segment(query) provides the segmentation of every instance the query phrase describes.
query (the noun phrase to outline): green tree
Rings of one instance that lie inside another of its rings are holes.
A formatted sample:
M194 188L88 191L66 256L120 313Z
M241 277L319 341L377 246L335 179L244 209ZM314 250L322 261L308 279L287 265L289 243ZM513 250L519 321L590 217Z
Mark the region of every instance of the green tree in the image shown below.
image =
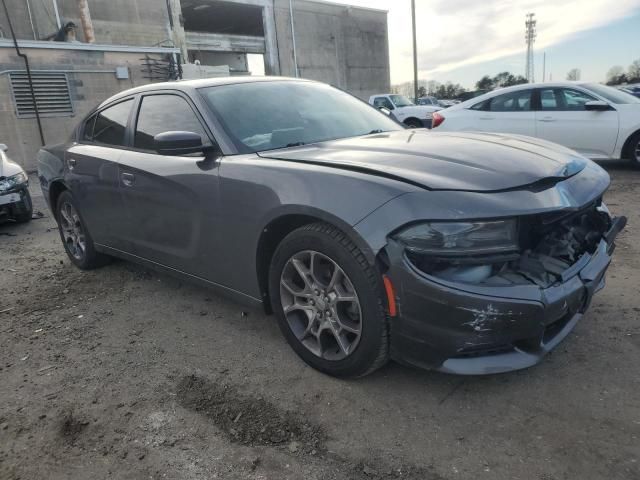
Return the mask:
M423 97L427 95L427 90L425 86L419 86L418 91L418 98L419 98Z
M494 84L492 79L489 75L484 75L476 84L476 88L479 90L491 90L494 88Z

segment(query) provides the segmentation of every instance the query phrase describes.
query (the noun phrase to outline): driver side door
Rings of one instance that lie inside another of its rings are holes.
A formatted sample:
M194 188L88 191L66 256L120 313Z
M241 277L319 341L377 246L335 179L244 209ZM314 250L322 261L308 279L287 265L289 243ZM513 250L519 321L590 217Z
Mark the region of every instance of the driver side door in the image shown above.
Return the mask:
M154 135L170 131L189 131L200 135L204 145L214 145L205 123L188 97L180 92L152 93L140 96L137 102L131 140L132 148L124 152L120 160L120 188L128 219L127 240L132 246L132 253L148 261L208 279L214 263L210 246L215 245L215 219L218 212L218 163L216 158L205 158L202 153L182 156L160 154L154 150Z

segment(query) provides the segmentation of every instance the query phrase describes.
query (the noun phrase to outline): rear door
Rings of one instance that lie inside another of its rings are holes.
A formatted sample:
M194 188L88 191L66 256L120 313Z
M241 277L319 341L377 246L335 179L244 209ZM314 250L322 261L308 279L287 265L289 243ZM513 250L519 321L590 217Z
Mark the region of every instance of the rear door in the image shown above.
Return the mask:
M517 134L535 136L535 113L532 108L532 89L526 89L507 93L493 97L471 107L467 114L474 117L474 129L480 131Z
M106 107L89 118L84 124L80 133L80 141L67 150L65 155L68 171L67 181L73 195L77 202L79 211L93 238L94 242L121 250L127 250L129 246L123 238L126 217L119 188L118 162L124 151L126 129L129 122L134 102L132 97Z
M218 213L218 162L216 158L206 158L201 154L186 156L161 155L154 151L153 136L168 131L190 131L200 134L205 144L213 145L212 139L202 119L188 97L178 92L170 93L152 93L141 96L136 107L137 111L131 149L125 152L120 160L120 187L129 220L126 239L133 245L133 250L136 255L150 261L209 279L211 273L215 271L214 250L216 232L214 227Z
M613 107L609 110L601 111L587 111L584 106L587 101L600 100L581 90L562 87L539 88L540 105L536 115L536 136L557 143L575 150L590 158L608 158L613 154L618 134L618 113Z

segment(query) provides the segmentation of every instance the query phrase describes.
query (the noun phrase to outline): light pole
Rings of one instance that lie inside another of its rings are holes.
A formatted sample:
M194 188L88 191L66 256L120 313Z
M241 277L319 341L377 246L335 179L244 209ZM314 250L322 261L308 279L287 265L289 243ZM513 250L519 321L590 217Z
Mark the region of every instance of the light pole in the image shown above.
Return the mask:
M416 30L415 5L415 0L411 0L412 25L413 45L413 58L414 80L414 102L417 102L418 96L418 81L417 58L417 53Z

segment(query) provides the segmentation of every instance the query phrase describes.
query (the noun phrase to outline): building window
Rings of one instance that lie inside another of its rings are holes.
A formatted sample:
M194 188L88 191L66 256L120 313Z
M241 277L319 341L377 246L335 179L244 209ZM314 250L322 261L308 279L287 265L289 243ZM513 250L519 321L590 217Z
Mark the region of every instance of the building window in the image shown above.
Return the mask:
M74 113L67 76L64 72L32 72L31 76L39 114L43 116L69 116ZM17 117L35 117L35 111L27 74L26 71L9 73L13 100Z

